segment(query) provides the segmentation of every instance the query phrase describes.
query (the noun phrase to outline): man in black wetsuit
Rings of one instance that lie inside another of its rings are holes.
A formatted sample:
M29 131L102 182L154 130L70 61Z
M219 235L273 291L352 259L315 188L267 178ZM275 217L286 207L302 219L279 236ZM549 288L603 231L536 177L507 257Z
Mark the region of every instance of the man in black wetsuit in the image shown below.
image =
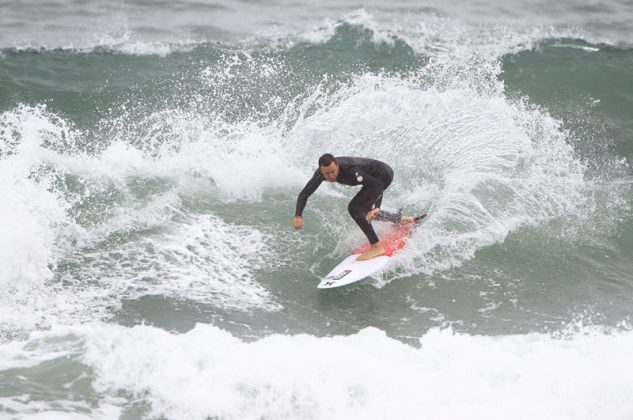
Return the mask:
M386 164L380 161L366 158L348 157L335 157L330 154L324 154L318 159L319 167L298 196L294 221L294 227L298 229L302 228L304 224L302 214L309 196L313 194L323 181L336 182L349 186L363 185L360 190L349 203L348 210L351 216L365 234L371 245L369 250L356 259L360 260L366 260L385 254L385 249L381 244L371 224L373 220L387 220L393 222L410 223L414 221L413 217L406 217L380 210L383 193L389 186L394 178L393 170Z

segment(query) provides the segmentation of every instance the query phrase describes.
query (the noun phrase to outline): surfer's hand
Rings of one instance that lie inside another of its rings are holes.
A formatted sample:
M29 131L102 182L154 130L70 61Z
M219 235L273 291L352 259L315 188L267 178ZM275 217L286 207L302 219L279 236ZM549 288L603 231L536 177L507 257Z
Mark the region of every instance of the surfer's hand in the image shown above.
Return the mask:
M303 218L300 216L295 216L294 219L294 227L295 229L299 229L303 228L304 224Z
M370 224L371 224L373 220L377 218L380 214L380 208L374 208L367 213L366 217L366 221Z

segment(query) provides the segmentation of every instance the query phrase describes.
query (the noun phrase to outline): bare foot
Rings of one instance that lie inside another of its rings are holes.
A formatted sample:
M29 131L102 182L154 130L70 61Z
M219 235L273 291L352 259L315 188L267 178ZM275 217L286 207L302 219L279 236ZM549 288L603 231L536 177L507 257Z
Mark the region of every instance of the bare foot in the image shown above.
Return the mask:
M380 212L380 208L375 208L373 209L367 213L366 218L367 222L371 224L374 219L375 219L379 216Z
M362 261L371 259L380 256L384 255L386 251L385 250L383 246L379 242L371 245L368 251L358 256L357 259L358 261Z
M403 224L407 224L415 222L415 218L411 216L402 216L400 220L400 223Z

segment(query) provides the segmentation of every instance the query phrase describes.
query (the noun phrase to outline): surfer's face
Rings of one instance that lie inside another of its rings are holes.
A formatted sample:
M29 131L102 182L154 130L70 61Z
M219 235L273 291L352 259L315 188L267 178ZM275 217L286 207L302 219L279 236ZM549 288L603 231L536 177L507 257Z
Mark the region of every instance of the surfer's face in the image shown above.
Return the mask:
M320 170L322 174L327 181L332 182L336 181L337 177L339 173L339 167L337 163L335 162L331 162L330 165L326 166L320 166Z

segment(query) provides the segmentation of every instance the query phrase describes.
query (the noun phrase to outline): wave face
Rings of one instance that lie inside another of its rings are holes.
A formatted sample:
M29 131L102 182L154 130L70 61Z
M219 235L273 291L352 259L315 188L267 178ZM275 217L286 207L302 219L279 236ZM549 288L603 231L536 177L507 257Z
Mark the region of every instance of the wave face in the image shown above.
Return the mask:
M0 273L0 384L0 412L16 417L69 416L76 418L382 418L395 411L397 417L459 418L468 412L487 418L628 418L633 408L620 390L631 388L624 354L630 354L633 238L633 118L633 49L628 38L633 11L619 1L592 8L563 3L488 4L480 10L448 3L425 8L375 3L362 10L328 3L301 8L269 2L256 11L244 6L179 1L160 7L144 3L93 7L88 3L50 3L35 11L22 2L0 20ZM324 152L379 158L394 167L395 179L383 198L384 209L429 214L387 271L350 287L323 291L315 289L321 276L365 240L345 210L355 190L345 186L324 185L309 199L302 232L291 228L296 197ZM50 18L38 33L32 19L45 12ZM504 404L489 405L493 393Z

